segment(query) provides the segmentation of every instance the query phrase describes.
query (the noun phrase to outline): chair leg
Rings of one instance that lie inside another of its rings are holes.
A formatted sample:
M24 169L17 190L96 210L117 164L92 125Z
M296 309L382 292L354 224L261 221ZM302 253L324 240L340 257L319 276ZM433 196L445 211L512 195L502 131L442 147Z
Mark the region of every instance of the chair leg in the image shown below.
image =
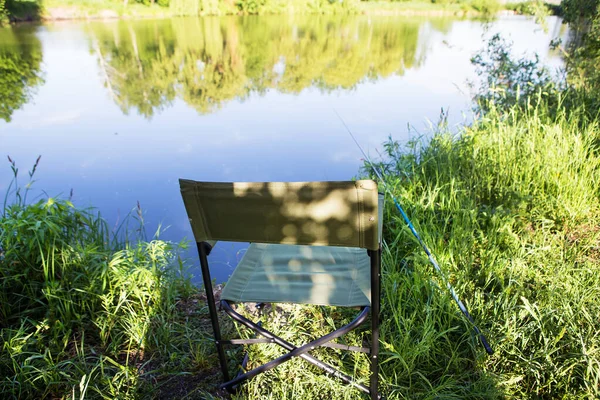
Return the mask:
M216 309L211 280L207 257L209 250L207 251L208 244L204 242L197 243L204 286L206 294L210 317L212 325L216 346L224 381L229 381L229 375L227 361L223 346L221 342L221 337L217 311Z
M378 353L379 350L378 325L377 321L372 323L373 334L372 339L373 341L371 349L371 356L370 354L371 363L370 392L371 400L375 400L379 399L378 390L379 364ZM375 320L379 319L373 314L372 319ZM377 330L377 334L375 333Z
M379 347L379 330L380 308L380 285L381 281L380 276L381 254L381 250L377 251L369 251L371 266L371 303L372 307L371 314L371 320L372 338L370 358L371 364L370 391L371 400L375 400L379 399L378 390L379 364L378 365Z
M261 335L272 340L277 344L290 352L263 365L236 377L236 378L221 385L222 388L228 389L234 387L251 378L259 374L274 368L296 356L301 358L322 369L340 379L345 383L349 384L366 393L369 393L369 388L361 384L354 382L352 378L342 373L331 366L311 356L308 352L321 345L345 334L363 323L367 317L369 311L369 307L364 307L358 317L347 325L311 342L300 347L297 347L273 334L273 333L261 327L237 313L233 309L226 300L221 300L221 304L224 310L237 322L241 323Z

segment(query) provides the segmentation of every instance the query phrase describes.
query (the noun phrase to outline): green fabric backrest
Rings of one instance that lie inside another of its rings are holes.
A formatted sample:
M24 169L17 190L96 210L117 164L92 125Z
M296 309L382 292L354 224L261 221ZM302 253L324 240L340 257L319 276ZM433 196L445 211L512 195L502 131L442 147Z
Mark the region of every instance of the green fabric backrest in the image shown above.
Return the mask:
M234 183L202 182L181 179L179 185L196 242L216 240L247 242L358 247L374 250L379 250L379 219L377 183L371 180L324 182L270 182Z

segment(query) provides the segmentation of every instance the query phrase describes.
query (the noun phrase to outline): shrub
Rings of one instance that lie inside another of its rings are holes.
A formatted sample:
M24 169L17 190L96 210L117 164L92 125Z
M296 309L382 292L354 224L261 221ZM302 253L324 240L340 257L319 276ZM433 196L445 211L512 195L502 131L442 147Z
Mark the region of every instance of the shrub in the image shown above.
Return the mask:
M565 88L564 83L557 82L547 69L541 65L537 54L530 58L524 57L515 60L511 53L511 44L497 33L489 40L485 49L474 56L470 61L475 65L477 73L482 79L476 93L475 99L481 109L486 110L492 102L496 108L507 109L515 105L527 104L533 96L542 95L546 98L557 99L559 92Z

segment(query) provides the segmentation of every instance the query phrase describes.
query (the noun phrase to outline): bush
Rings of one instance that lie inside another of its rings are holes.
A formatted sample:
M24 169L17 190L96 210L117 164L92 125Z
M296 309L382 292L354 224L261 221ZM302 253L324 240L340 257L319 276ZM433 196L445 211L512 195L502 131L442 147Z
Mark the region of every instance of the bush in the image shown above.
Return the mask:
M482 79L476 93L475 99L480 108L485 111L491 104L500 109L508 109L516 105L524 105L529 103L533 96L542 96L548 99L557 100L560 92L565 88L564 83L557 82L547 69L541 66L539 58L537 54L531 58L525 57L514 59L511 54L511 44L497 33L488 42L486 48L473 57L470 61L475 65L477 73Z
M598 9L600 4L600 0L562 0L561 4L564 20L569 23L581 24L583 20L590 21L598 17Z
M523 15L528 15L535 16L540 20L544 18L549 15L550 11L544 2L540 0L529 0L527 1L518 2L512 3L508 3L505 5L506 9L511 10L518 14Z

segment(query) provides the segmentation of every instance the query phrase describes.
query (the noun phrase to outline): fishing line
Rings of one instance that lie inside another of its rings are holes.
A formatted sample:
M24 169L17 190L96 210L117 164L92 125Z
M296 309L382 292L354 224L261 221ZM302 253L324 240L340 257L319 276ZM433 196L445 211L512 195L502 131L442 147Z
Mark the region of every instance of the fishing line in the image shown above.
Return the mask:
M343 119L335 109L333 110L342 123L361 152L384 187L385 191L391 196L396 208L399 212L412 233L428 257L429 261L434 267L440 278L447 288L460 310L470 323L486 351L490 356L494 353L486 338L476 325L474 320L461 300L460 300L451 284L450 284L435 258L417 231L401 205L387 185L383 177L383 175L362 148Z

